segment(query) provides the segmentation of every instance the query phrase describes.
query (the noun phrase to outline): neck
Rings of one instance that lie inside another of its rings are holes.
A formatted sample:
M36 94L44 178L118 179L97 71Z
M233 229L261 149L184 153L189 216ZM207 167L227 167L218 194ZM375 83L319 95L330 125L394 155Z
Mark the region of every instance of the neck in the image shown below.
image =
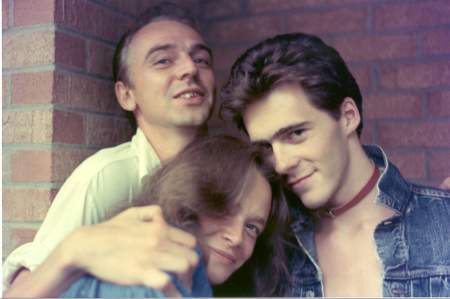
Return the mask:
M173 128L149 126L147 125L140 125L140 127L150 144L152 145L162 164L164 164L180 152L183 148L197 137L207 133L207 129L206 125L201 127Z
M328 208L336 208L344 206L350 202L361 190L367 183L373 174L374 168L374 164L366 154L358 139L358 142L350 145L351 149L349 159L348 167L344 175L339 189L332 200L330 200ZM371 207L375 207L374 201L377 195L376 189L376 185L353 207L335 219L341 219L348 218L357 221L357 219L363 219L367 216L373 216L373 212Z

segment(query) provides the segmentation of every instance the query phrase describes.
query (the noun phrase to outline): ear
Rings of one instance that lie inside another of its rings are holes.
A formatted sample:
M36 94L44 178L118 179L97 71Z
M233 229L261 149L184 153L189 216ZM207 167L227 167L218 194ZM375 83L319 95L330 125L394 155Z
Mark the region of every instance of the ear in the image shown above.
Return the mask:
M136 108L136 103L132 92L128 86L122 81L119 81L115 83L115 94L120 106L121 106L124 110L133 112Z
M347 135L349 135L354 132L355 132L359 125L361 121L361 116L356 104L352 98L348 97L346 97L342 103L340 109L340 113L341 113L339 121L345 133L346 131Z

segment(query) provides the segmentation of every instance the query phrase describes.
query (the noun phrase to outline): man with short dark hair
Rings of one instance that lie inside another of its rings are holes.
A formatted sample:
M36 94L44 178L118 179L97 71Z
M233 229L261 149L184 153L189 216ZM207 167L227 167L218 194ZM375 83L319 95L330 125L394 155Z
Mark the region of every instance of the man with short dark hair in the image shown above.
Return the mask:
M291 253L290 267L293 277L288 296L376 297L387 296L415 297L434 296L450 296L450 194L443 190L421 186L407 182L379 146L363 146L359 138L362 128L362 97L355 80L337 51L323 43L318 37L295 32L268 39L247 50L234 64L230 77L222 92L223 109L241 128L245 129L253 143L258 144L278 173L283 175L286 185L294 195L289 197L292 220L291 227L298 246Z
M152 173L175 155L197 136L206 132L205 124L212 110L214 98L214 76L212 66L212 54L187 11L172 4L164 3L151 9L137 26L124 35L118 45L114 59L115 94L121 107L132 114L138 128L131 142L100 151L82 163L72 174L61 188L33 242L21 246L10 255L4 265L4 289L14 282L5 295L13 297L47 297L56 296L82 274L86 272L115 283L133 285L137 284L160 289L170 284L170 276L165 272L184 273L197 264L198 258L194 250L195 240L192 235L167 225L162 218L159 207L133 208L106 222L96 225L130 206L142 191L142 179Z

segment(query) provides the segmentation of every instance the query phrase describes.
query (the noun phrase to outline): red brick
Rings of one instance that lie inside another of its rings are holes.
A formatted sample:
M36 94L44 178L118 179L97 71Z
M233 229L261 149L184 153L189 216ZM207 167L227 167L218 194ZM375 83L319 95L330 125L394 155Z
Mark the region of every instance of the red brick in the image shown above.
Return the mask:
M369 67L366 65L356 65L348 64L348 66L356 81L361 90L369 89L371 84L371 80L370 71Z
M219 17L231 16L235 16L241 14L241 1L218 0L213 1L205 1L203 9L203 15L209 19Z
M52 139L52 110L40 110L18 111L12 111L3 111L3 117L2 121L3 125L3 143L50 143Z
M63 183L80 163L95 152L94 150L74 149L57 149L52 152L52 177L51 181L55 183Z
M87 124L87 144L91 145L102 146L110 146L119 144L129 140L133 133L131 127L126 119L121 119L102 116L91 115L88 119Z
M161 2L167 2L167 0L111 0L106 1L109 5L118 9L124 12L127 12L138 16L142 13L149 7L157 4ZM194 13L196 12L195 7L197 6L198 0L178 0L174 1L177 5L188 7Z
M3 235L2 254L4 258L10 254L12 250L13 250L20 245L32 241L37 230L28 228L15 228L11 227L3 226Z
M263 1L259 0L248 0L248 10L252 13L270 12L284 10L291 11L295 9L310 8L316 8L327 7L335 5L361 4L365 2L370 2L370 0L300 0L265 0Z
M84 123L83 118L80 114L76 113L59 111L60 110L53 110L53 142L69 143L74 144L84 144L85 139L84 136Z
M9 10L9 0L2 0L2 29L4 30L8 28L8 24Z
M236 42L246 42L246 43L277 34L283 31L282 22L282 18L267 16L262 16L260 17L250 17L209 23L208 39L218 41L221 43Z
M218 70L229 72L229 69L230 71L232 65L240 55L244 52L245 48L243 47L222 47L218 48L214 48L213 50L214 56L214 68L216 71L220 71Z
M382 87L391 88L424 88L444 85L448 86L450 79L450 63L446 59L445 61L425 63L405 64L385 65L381 67L380 74L380 82Z
M60 0L14 0L14 26L25 26L39 24L44 24L53 23L54 18L55 6L55 2Z
M120 37L134 22L125 16L115 13L112 11L90 1L84 0L65 0L62 6L57 9L55 20L56 24L107 40L112 41L117 41Z
M42 221L44 218L56 192L51 189L7 189L3 188L3 221Z
M12 91L11 100L13 104L24 104L47 103L51 103L53 96L53 71L47 72L18 73L12 75Z
M51 182L52 176L52 154L51 150L19 150L12 154L11 163L11 169L12 171L11 176L12 182L19 183L47 183Z
M379 125L380 142L382 146L393 147L423 147L427 148L438 147L450 147L450 122L446 122L432 123L420 121L409 122L385 121Z
M431 178L434 178L444 180L444 178L449 177L450 175L450 148L449 150L443 151L432 151L430 155L428 164L429 166L429 174Z
M382 59L389 59L409 57L414 57L416 54L416 41L415 36L408 34L404 34L400 35L376 36L341 37L337 38L333 45L339 52L346 61Z
M88 44L87 70L90 73L97 74L112 78L112 62L114 53L114 49L105 45L101 43L91 40Z
M388 157L390 161L398 167L401 172L403 176L410 180L415 180L422 179L426 178L426 162L425 153L422 151L416 152L418 151L408 151L394 152L396 151L390 152L388 150Z
M11 77L9 74L5 73L3 73L2 76L2 107L4 108L8 106L9 106L11 99Z
M32 32L19 32L14 34L4 35L3 40L3 67L6 68L21 67L52 64L54 61L54 55L55 51L54 46L54 32L50 31L34 31Z
M430 95L430 97L428 103L428 110L433 117L449 117L450 115L450 91L444 91L440 92L436 92Z
M395 119L404 118L413 118L420 117L421 113L421 99L420 95L414 94L373 94L364 97L364 105L363 109L365 117L370 119L397 118Z
M365 9L357 8L352 9L350 8L340 8L336 9L319 12L313 12L305 14L299 14L290 16L286 16L287 31L299 31L317 34L332 33L355 32L365 32L367 28L367 13Z
M60 32L56 32L55 42L56 46L55 55L55 63L58 65L62 65L80 68L84 70L86 69L86 43L84 39L64 33Z
M374 24L376 30L382 30L402 28L417 28L423 26L427 26L443 24L450 24L450 2L446 0L440 0L436 1L427 1L417 2L407 1L400 3L385 3L374 9Z
M450 29L441 29L439 30L435 30L425 33L424 37L423 46L423 52L430 55L437 54L450 54Z
M114 87L112 82L101 80L96 80L82 75L65 72L56 72L55 76L54 103L59 103L71 108L79 108L94 111L114 113L118 113L122 111L116 100L114 92Z

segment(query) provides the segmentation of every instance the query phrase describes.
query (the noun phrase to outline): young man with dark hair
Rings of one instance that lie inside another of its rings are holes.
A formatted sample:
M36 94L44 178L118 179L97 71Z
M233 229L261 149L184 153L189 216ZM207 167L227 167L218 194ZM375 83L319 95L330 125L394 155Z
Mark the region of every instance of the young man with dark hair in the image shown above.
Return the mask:
M137 284L160 289L169 284L170 278L166 271L182 273L196 265L198 258L194 250L195 240L191 235L172 227L167 226L158 207L133 208L106 222L98 224L130 206L142 191L142 179L149 175L174 156L198 135L206 132L205 124L212 110L214 98L214 76L212 66L212 54L196 27L193 19L186 10L169 3L164 3L151 9L137 26L124 35L118 45L114 59L115 94L121 107L132 114L137 124L137 131L130 142L100 151L82 163L72 174L61 188L33 242L21 246L10 255L4 265L4 290L13 282L5 295L13 297L49 297L58 294L75 279L86 271L102 279L121 284ZM50 254L63 239L60 246L62 254ZM152 238L142 238L149 234Z
M259 145L293 194L290 204L292 223L291 227L298 246L292 253L290 264L293 277L288 296L376 297L385 296L450 296L450 194L443 190L421 186L407 182L379 146L363 146L359 138L362 128L362 96L355 80L337 51L323 43L318 37L300 33L293 33L270 38L247 50L234 64L230 77L221 94L223 103L222 111L230 116L249 136L252 142Z

